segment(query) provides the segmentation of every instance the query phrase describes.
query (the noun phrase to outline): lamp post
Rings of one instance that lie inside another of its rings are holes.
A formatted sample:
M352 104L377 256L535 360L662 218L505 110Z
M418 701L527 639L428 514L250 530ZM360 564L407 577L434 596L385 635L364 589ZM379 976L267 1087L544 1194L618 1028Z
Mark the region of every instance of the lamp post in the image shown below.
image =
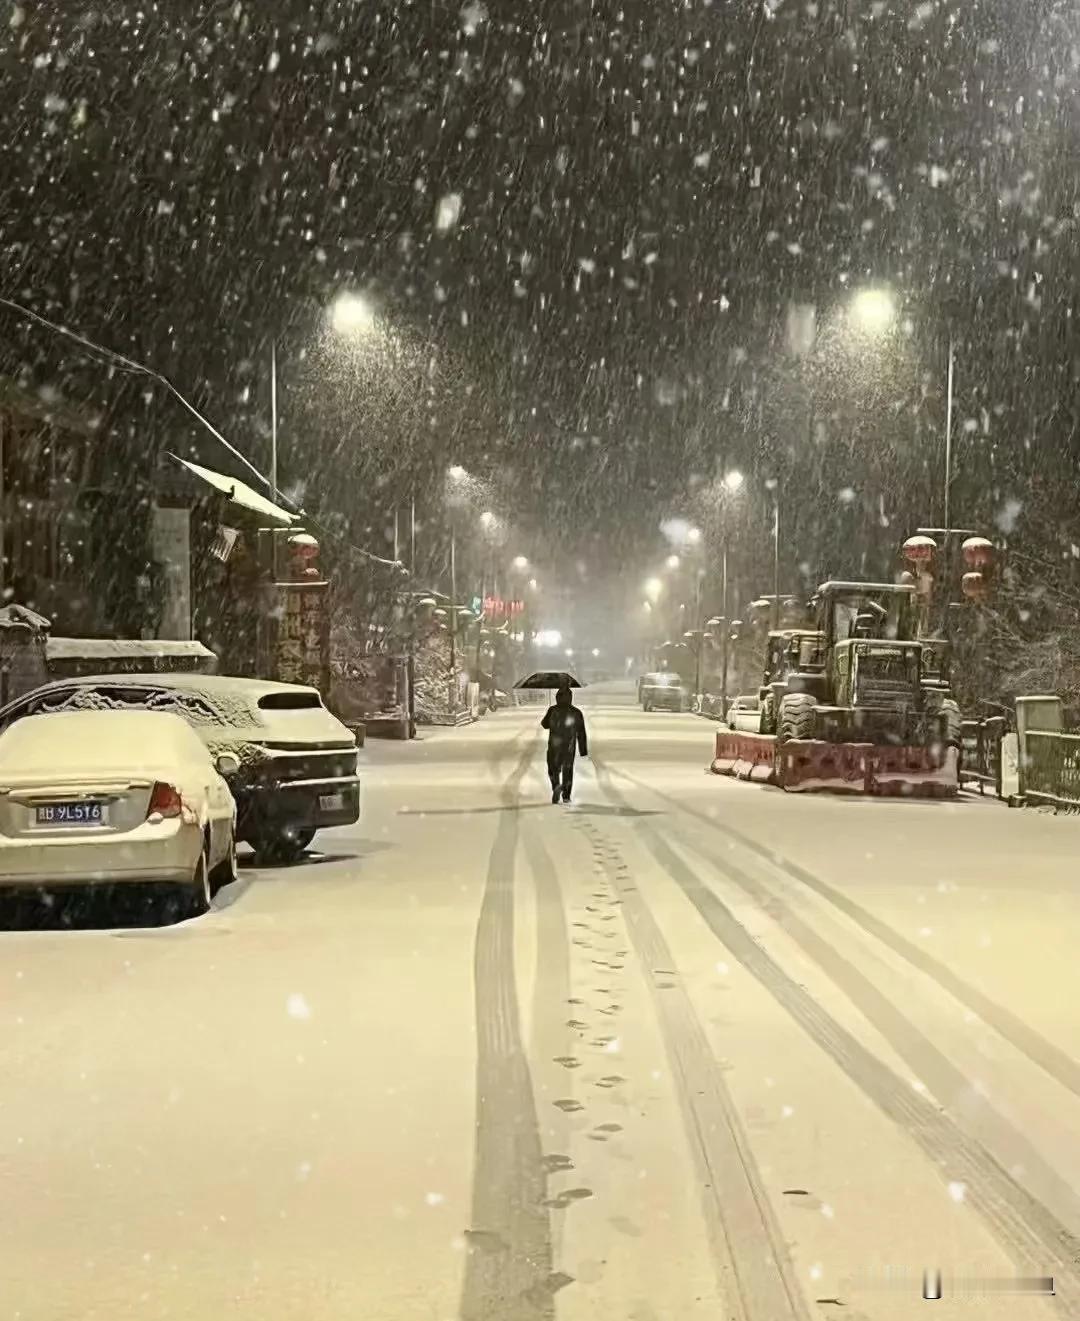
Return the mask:
M779 628L780 610L780 517L779 482L775 477L766 482L766 487L772 491L773 501L773 523L772 527L773 555L773 589L771 619L771 627L774 631Z

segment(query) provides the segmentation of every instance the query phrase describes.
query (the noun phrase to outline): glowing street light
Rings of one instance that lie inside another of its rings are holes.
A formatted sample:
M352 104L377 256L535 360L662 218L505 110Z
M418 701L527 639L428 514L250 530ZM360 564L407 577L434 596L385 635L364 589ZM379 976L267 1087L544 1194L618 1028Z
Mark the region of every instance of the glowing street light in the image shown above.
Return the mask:
M676 554L672 554L667 557L666 564L667 568L673 570L678 569L680 562L680 557Z
M723 477L723 484L726 490L733 494L741 490L744 484L745 480L744 474L738 470L731 470Z
M513 567L519 571L525 571L529 566L529 562L526 556L522 555L517 555L513 561Z
M329 310L330 321L335 332L342 335L361 337L371 334L376 329L376 320L374 311L370 303L360 295L349 292L342 292L333 302Z
M885 288L868 288L860 291L853 298L850 307L850 315L857 326L863 331L872 335L882 334L894 321L896 314L896 303L893 294Z
M689 545L699 545L702 539L702 532L698 527L693 527L688 530L686 538Z
M448 471L448 475L451 480L457 483L463 482L468 476L467 470L461 465L456 464L449 467Z
M651 602L657 601L663 590L663 583L658 577L651 577L645 582L644 587L647 598Z
M497 521L496 515L490 511L484 511L479 515L479 520L482 528L487 531L491 530L495 525Z
M597 658L601 655L600 650L601 649L593 647L591 654L593 658Z

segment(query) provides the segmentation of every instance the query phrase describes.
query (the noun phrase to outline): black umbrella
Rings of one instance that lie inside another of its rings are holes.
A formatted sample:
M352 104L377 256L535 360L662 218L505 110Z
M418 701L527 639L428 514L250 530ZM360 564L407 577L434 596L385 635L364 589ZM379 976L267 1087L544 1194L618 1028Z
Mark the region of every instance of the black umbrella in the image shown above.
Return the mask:
M579 688L584 687L577 678L567 672L542 671L531 674L514 685L519 689L542 689Z

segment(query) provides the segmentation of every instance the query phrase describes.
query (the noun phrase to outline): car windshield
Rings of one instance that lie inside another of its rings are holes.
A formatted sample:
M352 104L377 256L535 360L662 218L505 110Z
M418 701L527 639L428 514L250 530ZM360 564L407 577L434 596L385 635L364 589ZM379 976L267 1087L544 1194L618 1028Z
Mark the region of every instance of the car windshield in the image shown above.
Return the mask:
M0 944L0 1321L907 1321L929 1300L947 1321L1080 1317L1080 0L2 0L0 7ZM183 772L166 763L165 718L181 716L199 754Z

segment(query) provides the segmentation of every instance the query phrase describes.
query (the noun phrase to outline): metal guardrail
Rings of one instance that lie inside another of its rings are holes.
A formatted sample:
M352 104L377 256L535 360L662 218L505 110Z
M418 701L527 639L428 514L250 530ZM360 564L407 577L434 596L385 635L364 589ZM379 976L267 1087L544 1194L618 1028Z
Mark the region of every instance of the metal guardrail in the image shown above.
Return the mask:
M982 795L988 786L998 797L1002 797L1002 740L1006 732L1007 722L1005 717L998 716L979 720L966 720L961 723L962 749L960 777L962 783L976 782Z
M1030 729L1026 733L1023 778L1023 794L1026 799L1069 807L1080 807L1080 734Z

